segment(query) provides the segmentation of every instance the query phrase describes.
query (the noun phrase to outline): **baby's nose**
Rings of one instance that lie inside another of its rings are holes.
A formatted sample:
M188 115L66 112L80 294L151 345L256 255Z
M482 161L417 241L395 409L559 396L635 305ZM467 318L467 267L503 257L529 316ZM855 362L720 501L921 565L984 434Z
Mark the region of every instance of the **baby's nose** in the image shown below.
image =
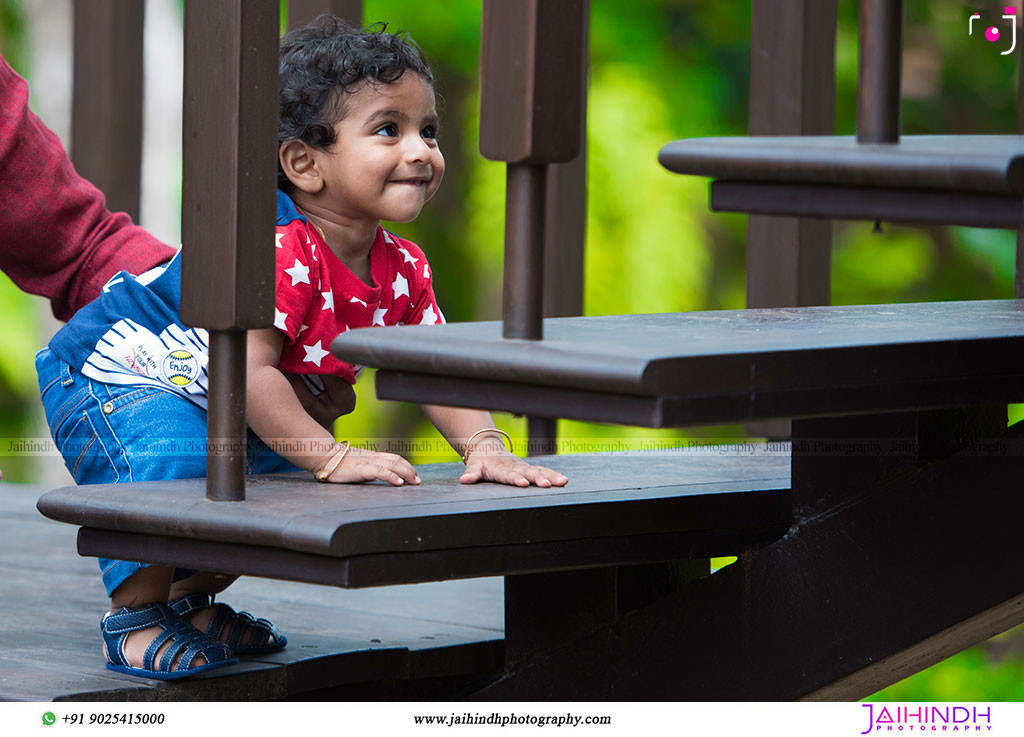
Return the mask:
M424 138L418 137L410 137L404 148L405 157L409 160L414 161L428 161L431 157L431 150Z

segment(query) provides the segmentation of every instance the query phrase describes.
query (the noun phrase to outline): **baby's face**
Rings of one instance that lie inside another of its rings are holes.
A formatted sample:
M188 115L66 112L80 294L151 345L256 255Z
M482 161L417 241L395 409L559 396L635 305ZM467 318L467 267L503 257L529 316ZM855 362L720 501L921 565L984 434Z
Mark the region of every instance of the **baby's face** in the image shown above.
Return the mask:
M429 83L415 72L406 72L398 81L384 84L364 83L346 99L346 115L335 127L336 141L329 151L323 171L325 204L340 215L351 218L405 222L413 220L438 188L444 172L444 160L437 143L438 123L433 90Z

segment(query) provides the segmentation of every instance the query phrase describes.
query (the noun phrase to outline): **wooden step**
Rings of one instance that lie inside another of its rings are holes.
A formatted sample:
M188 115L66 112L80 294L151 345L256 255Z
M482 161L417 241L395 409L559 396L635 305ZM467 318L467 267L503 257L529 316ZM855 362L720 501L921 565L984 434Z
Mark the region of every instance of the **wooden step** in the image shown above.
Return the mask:
M896 144L861 144L852 136L717 137L678 140L665 145L659 155L659 162L672 172L731 180L825 184L1024 195L1024 135L926 135L922 136L903 136Z
M0 597L0 701L62 701L273 700L289 698L396 698L406 700L455 697L501 670L503 645L503 588L501 579L446 582L355 591L254 578L241 578L219 599L273 621L290 640L286 649L183 682L162 682L123 675L104 668L98 619L109 606L95 560L77 555L74 528L42 517L34 507L43 489L4 482L0 495L0 571L4 576L4 596Z
M776 417L802 417L1024 401L1024 300L996 300L861 306L786 308L547 319L542 341L502 339L501 323L489 322L351 330L332 343L333 354L348 362L378 367L377 390L379 398L475 407L532 415L651 426L697 425Z
M47 517L83 526L78 539L80 554L209 569L215 560L217 571L328 584L351 588L736 554L778 538L789 527L789 452L771 453L755 445L718 453L664 452L537 457L535 461L563 471L571 480L566 488L520 488L488 483L461 485L462 463L420 466L422 485L396 488L381 484L322 485L306 473L249 477L245 503L211 502L205 498L205 479L68 487L42 496L37 507Z
M1021 206L1024 189L1024 137L1012 135L933 135L904 137L894 144L863 144L853 136L737 137L687 139L671 142L662 148L658 161L675 173L713 177L710 205L714 210L824 218L875 219L922 223L942 223L986 227L1016 228L1022 223Z

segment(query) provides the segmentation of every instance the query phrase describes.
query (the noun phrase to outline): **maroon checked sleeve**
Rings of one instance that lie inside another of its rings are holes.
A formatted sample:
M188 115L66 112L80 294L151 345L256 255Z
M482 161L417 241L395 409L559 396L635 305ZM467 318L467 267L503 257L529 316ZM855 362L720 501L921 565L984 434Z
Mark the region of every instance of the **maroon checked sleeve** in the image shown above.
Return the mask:
M22 290L49 298L55 317L65 320L97 296L108 279L122 269L137 275L171 258L175 251L132 223L128 214L108 212L102 192L76 173L59 140L28 107L28 84L0 57L0 267Z

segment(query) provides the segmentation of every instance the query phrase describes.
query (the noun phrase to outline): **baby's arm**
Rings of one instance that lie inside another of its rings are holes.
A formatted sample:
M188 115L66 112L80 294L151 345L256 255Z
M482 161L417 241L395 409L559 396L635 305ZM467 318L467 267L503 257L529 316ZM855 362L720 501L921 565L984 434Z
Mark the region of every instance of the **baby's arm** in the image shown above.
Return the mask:
M469 484L484 480L524 487L534 484L539 487L564 486L568 481L567 477L549 468L531 465L506 450L501 436L496 433L482 433L474 438L468 452L466 468L460 479L461 483ZM495 426L489 412L432 405L422 405L424 411L436 427L460 455L467 455L466 442L477 431Z
M289 380L277 367L284 341L282 334L275 328L249 331L247 341L247 371L246 396L248 425L273 450L300 467L315 473L325 468L341 451L333 436L304 409ZM358 482L380 480L396 485L419 483L419 477L407 460L395 454L379 453L352 446L328 480L337 483Z

